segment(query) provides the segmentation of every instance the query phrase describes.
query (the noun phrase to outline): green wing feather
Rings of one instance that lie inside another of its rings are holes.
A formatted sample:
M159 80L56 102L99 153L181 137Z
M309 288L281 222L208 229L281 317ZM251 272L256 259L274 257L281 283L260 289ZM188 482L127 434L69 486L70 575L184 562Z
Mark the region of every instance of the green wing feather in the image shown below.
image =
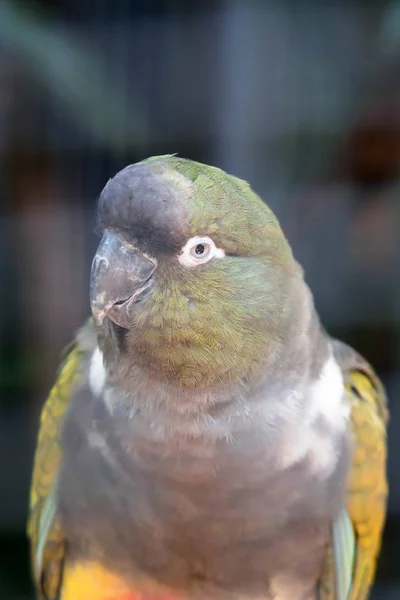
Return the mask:
M346 506L333 524L332 533L332 546L327 553L327 563L321 583L321 600L367 600L373 584L386 515L388 488L386 471L387 449L387 437L386 428L388 420L387 398L382 384L370 365L351 348L340 342L334 340L333 345L335 357L343 373L345 387L350 406L350 422L354 443L354 454L347 487L347 499Z
M352 586L352 578L354 566L355 544L355 535L352 522L346 509L344 507L334 523L332 535L336 580L336 592L337 600L347 600Z
M38 596L47 600L57 599L61 581L65 550L65 542L61 524L57 514L56 498L57 478L61 457L60 438L65 414L68 408L73 391L82 373L83 358L88 351L84 344L80 344L79 337L68 347L56 381L42 410L33 470L30 497L29 515L27 531L31 546L31 560L33 575ZM85 328L93 328L90 321Z

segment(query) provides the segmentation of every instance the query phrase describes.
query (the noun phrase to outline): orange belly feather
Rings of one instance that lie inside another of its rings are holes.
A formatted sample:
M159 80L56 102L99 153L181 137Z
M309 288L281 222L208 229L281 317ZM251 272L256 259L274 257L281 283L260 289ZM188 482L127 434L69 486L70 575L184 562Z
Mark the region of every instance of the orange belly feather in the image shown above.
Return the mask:
M140 586L141 590L134 590L117 575L107 570L96 562L90 562L82 564L67 565L64 572L61 597L61 600L179 600L177 596L173 595L169 592L161 589L156 590L145 583Z

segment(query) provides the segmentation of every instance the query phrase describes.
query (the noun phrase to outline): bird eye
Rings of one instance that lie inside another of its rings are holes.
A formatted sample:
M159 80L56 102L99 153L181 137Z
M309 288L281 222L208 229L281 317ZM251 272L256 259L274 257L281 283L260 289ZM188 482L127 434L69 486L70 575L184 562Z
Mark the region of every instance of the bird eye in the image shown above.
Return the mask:
M196 236L188 240L188 241L183 248L178 258L181 264L188 267L193 267L207 262L213 258L220 258L226 255L222 249L216 247L212 239L208 237L202 237Z
M211 246L209 244L203 243L199 243L192 247L190 251L192 255L196 258L199 258L204 259L209 254L211 250Z

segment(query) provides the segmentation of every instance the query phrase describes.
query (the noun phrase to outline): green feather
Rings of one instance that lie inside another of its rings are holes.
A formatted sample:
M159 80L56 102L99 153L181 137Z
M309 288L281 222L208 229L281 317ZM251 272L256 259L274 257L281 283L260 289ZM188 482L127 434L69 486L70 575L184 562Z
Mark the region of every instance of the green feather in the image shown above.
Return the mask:
M333 543L336 583L336 600L346 600L349 598L352 585L352 581L354 569L355 547L355 536L351 520L346 509L343 508L333 525Z
M39 525L38 543L35 558L35 570L37 578L39 581L43 565L43 556L45 548L49 538L50 531L53 525L55 516L56 514L57 506L55 498L55 492L56 486L54 485L51 492L46 499L40 518Z

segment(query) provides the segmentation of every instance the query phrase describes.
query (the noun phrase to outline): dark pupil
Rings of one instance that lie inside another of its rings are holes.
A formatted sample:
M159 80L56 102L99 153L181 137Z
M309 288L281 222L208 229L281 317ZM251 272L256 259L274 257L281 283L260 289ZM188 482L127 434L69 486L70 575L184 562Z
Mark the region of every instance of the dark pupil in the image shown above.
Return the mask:
M195 248L195 252L197 255L201 255L204 254L205 250L205 246L202 244L198 244Z

